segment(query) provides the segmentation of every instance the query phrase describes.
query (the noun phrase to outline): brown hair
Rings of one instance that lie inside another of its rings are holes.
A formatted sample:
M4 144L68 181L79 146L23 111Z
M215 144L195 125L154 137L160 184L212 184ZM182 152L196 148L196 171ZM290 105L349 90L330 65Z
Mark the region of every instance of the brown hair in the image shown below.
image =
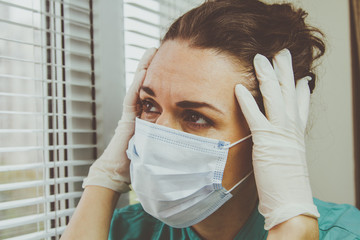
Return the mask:
M269 5L257 0L209 0L198 7L191 10L180 17L171 25L168 31L162 39L162 43L168 40L184 40L188 42L190 47L209 49L213 49L220 53L225 53L239 60L242 65L246 67L254 77L253 60L254 56L259 53L270 59L273 58L276 53L285 48L289 49L292 55L294 75L296 80L300 79L306 76L311 76L313 80L309 84L311 93L315 86L315 74L313 74L313 62L324 54L325 49L325 45L322 39L323 35L321 31L306 24L304 20L308 13L301 9L296 9L290 4L275 4ZM255 96L260 103L259 96Z

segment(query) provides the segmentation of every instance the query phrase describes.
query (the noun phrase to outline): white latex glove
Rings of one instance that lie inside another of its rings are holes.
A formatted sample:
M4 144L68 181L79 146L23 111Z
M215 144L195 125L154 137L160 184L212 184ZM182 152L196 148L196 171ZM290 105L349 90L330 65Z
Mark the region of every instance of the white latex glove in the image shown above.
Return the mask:
M254 59L254 65L263 98L266 116L263 115L251 94L242 84L237 85L235 90L236 96L252 133L253 149L253 166L259 198L259 211L265 218L265 229L269 230L276 225L301 214L316 218L320 216L313 202L309 180L306 159L304 137L304 133L307 121L309 109L310 91L308 85L308 76L298 81L295 87L291 56L289 50L285 49L277 54L273 60L274 69L266 57L257 54Z
M139 63L135 74L133 82L124 98L122 118L119 122L114 135L109 144L99 159L94 162L89 171L88 177L84 179L83 186L84 187L91 185L102 186L113 190L122 193L129 191L130 177L129 168L130 162L126 154L126 150L128 147L128 142L134 133L135 125L135 119L137 115L137 107L136 107L139 95L139 90L144 80L148 66L150 65L151 61L157 50L158 49L152 48L146 51Z

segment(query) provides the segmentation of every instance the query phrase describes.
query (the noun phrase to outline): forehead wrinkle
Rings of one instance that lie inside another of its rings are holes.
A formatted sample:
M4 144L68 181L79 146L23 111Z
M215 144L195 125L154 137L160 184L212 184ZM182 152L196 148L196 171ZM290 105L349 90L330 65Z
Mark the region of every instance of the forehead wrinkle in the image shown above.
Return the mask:
M188 76L184 76L182 71L180 76L179 71L175 72L166 71L162 71L154 71L148 75L148 79L144 83L144 87L148 87L155 92L157 98L162 99L171 105L179 107L179 102L207 103L209 109L212 109L221 114L225 115L224 110L229 105L222 106L221 102L217 101L211 101L219 98L219 96L210 96L208 90L215 90L212 86L208 79L204 76L198 76L194 77L193 75ZM199 107L186 107L182 104L181 108L201 108ZM188 84L183 84L186 82ZM215 91L210 91L213 93Z
M227 53L222 52L218 52L213 49L204 49L192 48L186 45L186 42L169 41L162 44L149 67L144 83L155 91L158 97L163 98L164 102L175 104L175 102L185 100L190 101L205 102L210 101L212 105L218 106L227 113L233 110L233 99L236 100L234 90L236 83L241 83L247 87L253 93L256 88L256 82L254 78L250 78L249 69Z

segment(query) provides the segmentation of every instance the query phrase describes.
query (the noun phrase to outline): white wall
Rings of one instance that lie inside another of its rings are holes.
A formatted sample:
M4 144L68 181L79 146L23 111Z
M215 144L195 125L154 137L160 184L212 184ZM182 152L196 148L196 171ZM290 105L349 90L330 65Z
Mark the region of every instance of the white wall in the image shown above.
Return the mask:
M354 148L353 137L352 96L350 42L349 10L348 1L342 0L298 0L295 2L309 13L308 19L310 23L318 27L326 34L327 44L327 52L318 71L318 82L311 101L311 113L309 121L310 132L307 138L307 152L311 183L314 196L324 200L339 203L346 203L355 204Z

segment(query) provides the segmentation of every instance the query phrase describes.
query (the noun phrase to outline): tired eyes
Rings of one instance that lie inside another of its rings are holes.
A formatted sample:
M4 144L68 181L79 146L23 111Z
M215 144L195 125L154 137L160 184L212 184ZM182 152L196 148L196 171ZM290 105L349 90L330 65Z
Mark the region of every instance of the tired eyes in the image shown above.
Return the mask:
M149 113L159 114L161 113L152 101L146 100L142 100L141 102L141 106L142 112Z
M186 125L186 126L196 130L196 129L207 128L212 127L213 123L210 119L206 117L202 114L194 110L190 109L182 109L179 115L181 119ZM142 108L141 117L143 119L152 122L156 122L156 120L159 116L161 113L161 109L157 104L157 103L150 99L144 99L146 100L141 100L141 110Z

